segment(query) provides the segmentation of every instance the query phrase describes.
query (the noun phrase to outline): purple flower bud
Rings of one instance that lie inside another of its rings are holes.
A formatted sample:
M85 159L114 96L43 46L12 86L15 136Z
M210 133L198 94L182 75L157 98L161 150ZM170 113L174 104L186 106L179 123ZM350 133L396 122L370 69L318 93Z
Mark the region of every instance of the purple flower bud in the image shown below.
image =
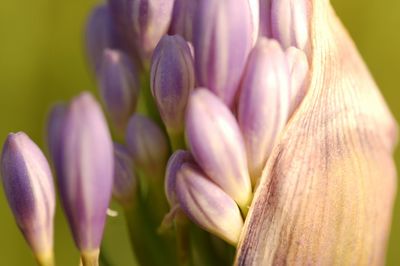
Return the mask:
M161 38L168 30L170 24L173 8L174 0L130 0L131 19L133 24L133 31L139 44L138 48L141 49L144 54L145 58L150 59L154 49Z
M245 66L246 60L252 46L252 36L253 32L252 21L252 12L248 1L216 0L203 0L198 2L198 7L194 21L194 29L193 42L195 53L195 65L196 75L199 85L208 88L224 101L229 107L233 106L236 94L243 70Z
M239 128L234 116L223 102L212 93L205 89L196 89L189 98L186 120L186 132L188 141L193 155L197 162L208 176L238 203L241 208L247 208L252 196L250 177L249 179L246 157L246 152L242 136Z
M290 115L294 112L300 104L304 97L307 91L306 90L307 88L304 83L307 76L309 70L309 66L306 54L301 50L294 47L289 47L285 52L289 67L290 74L291 78L291 100Z
M183 38L177 35L171 36L166 35L161 39L154 52L151 67L151 89L163 121L166 126L168 131L174 133L183 131L184 115L190 93L194 87L195 83L193 64L190 48Z
M60 153L61 137L65 114L67 108L63 103L54 105L50 111L48 118L47 125L47 142L50 155L54 163L60 163L60 157L59 159ZM56 172L61 166L54 165Z
M289 70L285 55L279 44L275 41L261 38L249 56L248 63L244 74L239 98L238 111L238 121L245 141L247 153L247 160L253 185L255 185L259 178L274 144L277 136L286 123L288 115L290 102L290 81Z
M17 224L34 253L39 263L51 263L53 259L53 222L55 207L55 195L53 181L51 171L48 162L39 147L24 133L20 132L15 134L10 134L7 139L4 145L1 160L1 173L5 193Z
M139 82L136 70L126 55L120 51L108 49L103 52L103 60L101 70L99 77L100 93L107 109L112 119L118 128L123 129L125 128L129 118L136 109L139 95Z
M133 165L133 160L128 151L125 147L119 144L114 144L114 177L113 196L121 205L125 206L129 206L133 201L137 186L137 179L134 172Z
M260 0L248 0L251 12L252 20L252 45L254 46L258 40L260 23Z
M192 40L192 36L193 18L196 10L197 2L196 0L175 0L173 9L171 25L170 24L169 34L173 35L177 34L183 37L185 40L190 41Z
M98 6L94 8L88 20L86 28L86 48L88 55L89 61L92 67L96 72L100 70L102 59L103 51L107 48L111 48L113 45L113 32L110 14L108 6L103 4Z
M207 231L218 236L233 245L237 244L243 225L243 221L240 210L234 200L219 187L209 180L201 170L195 164L185 163L178 171L176 179L176 193L180 206L187 216L201 227Z
M272 38L271 19L271 9L273 0L259 0L260 16L259 20L260 22L259 30L260 36L269 37L267 38Z
M101 242L106 217L106 213L111 196L113 181L114 160L113 155L113 145L106 121L99 105L93 97L88 93L83 93L72 100L65 114L60 145L60 162L54 165L60 165L58 178L59 189L62 201L76 244L81 251L83 257L86 254L96 254Z
M308 20L310 17L307 13L309 9L309 0L271 0L271 23L272 37L278 40L284 48L294 46L300 49L304 50L308 49L309 24Z
M177 150L177 151L173 153L168 161L165 178L165 191L167 199L171 207L172 207L177 204L176 191L176 179L177 173L184 163L194 163L194 159L190 153L186 151L182 150Z
M164 173L166 163L168 159L168 154L169 148L167 139L165 135L158 125L150 119L144 116L138 114L134 114L129 121L126 132L126 141L128 149L133 158L135 166L144 171L150 177L157 178Z

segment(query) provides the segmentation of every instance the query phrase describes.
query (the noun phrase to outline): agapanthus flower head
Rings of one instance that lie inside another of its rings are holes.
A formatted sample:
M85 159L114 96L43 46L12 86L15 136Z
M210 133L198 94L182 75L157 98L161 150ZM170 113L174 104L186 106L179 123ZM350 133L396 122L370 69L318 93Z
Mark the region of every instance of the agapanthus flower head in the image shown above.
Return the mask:
M5 193L17 224L38 260L39 264L44 265L52 265L53 261L53 223L55 207L55 194L52 174L48 163L44 155L38 146L23 132L9 134L4 144L0 162L2 181Z
M139 81L138 72L126 54L117 50L105 49L103 53L103 59L100 72L98 76L100 92L104 103L113 121L118 128L125 129L125 128L130 117L136 109L139 96Z
M184 117L188 99L190 92L194 89L195 83L193 60L189 46L181 36L177 35L171 36L165 34L158 44L154 52L151 65L151 91L156 102L162 119L168 131L173 134L183 131Z
M87 256L96 256L101 243L106 216L106 212L111 196L113 181L114 161L112 140L105 118L99 105L90 93L85 92L73 99L69 105L63 118L63 124L59 141L59 155L53 158L60 161L55 163L58 168L58 182L61 199L75 242L82 254L83 260Z
M196 161L209 178L218 185L229 195L236 201L241 208L247 208L252 196L252 191L250 179L247 166L246 151L242 135L240 129L234 116L226 105L220 99L207 89L202 88L198 88L190 95L186 119L186 131L188 143L191 151Z

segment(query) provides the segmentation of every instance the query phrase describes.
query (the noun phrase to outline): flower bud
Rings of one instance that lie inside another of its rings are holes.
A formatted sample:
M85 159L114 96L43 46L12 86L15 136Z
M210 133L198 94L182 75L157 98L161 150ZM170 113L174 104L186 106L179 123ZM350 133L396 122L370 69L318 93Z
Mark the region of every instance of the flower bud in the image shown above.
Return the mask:
M128 151L125 147L119 144L115 143L114 146L114 175L113 196L120 204L124 206L128 206L132 203L134 195L136 191L137 185L137 179L134 172L133 165L133 160Z
M105 118L98 103L89 93L83 93L71 101L65 115L64 124L60 138L60 162L54 165L60 165L58 183L62 201L76 244L81 251L84 260L86 255L96 255L99 248L103 233L107 210L111 196L113 180L114 159L113 154L113 145Z
M224 103L212 93L205 89L197 89L190 96L187 112L186 121L186 132L189 145L193 155L197 162L208 176L239 204L240 208L247 208L252 196L250 177L249 179L246 157L246 152L242 136L239 128L234 116Z
M107 109L112 119L118 128L123 129L125 128L129 118L136 109L139 95L139 82L136 71L129 59L124 53L116 50L106 49L103 54L103 61L99 77L100 93Z
M166 35L161 39L154 52L151 67L151 89L159 110L161 117L169 132L182 132L184 121L184 115L189 95L194 87L195 83L193 64L190 48L183 38L177 35L171 36Z
M307 76L309 69L308 61L306 55L303 51L298 49L294 47L289 47L285 52L288 63L290 73L291 85L291 101L290 114L292 114L299 105L303 99L307 91L306 92L305 80Z
M167 139L165 135L158 125L150 119L144 116L138 114L134 114L129 121L126 132L126 141L128 149L132 156L134 161L134 165L144 171L150 177L157 178L164 173L166 163L168 159L168 152L169 148Z
M60 103L62 104L57 104L52 107L49 114L47 124L47 142L50 155L54 163L60 163L60 146L61 141L60 141L64 120L65 115L67 108L64 104ZM54 165L56 171L61 167Z
M260 23L260 0L248 0L250 8L252 21L252 45L254 46L258 40Z
M308 50L309 23L308 20L309 19L308 10L310 10L308 0L272 0L271 9L271 25L272 37L278 40L285 49L291 46L294 46L302 50Z
M193 42L195 53L195 67L198 84L211 90L219 97L230 107L232 107L247 57L253 43L252 34L253 34L251 9L248 1L217 0L203 0L199 2L193 25L194 29Z
M185 40L190 41L192 40L193 20L194 15L196 10L197 2L196 0L175 0L173 10L171 23L168 34L173 35L177 34L183 37Z
M247 152L247 160L253 185L255 185L260 176L277 137L287 120L290 102L290 81L289 70L285 55L279 44L275 41L261 38L250 54L244 74L239 98L238 111L238 122L243 134Z
M176 193L180 206L187 216L201 227L207 231L218 236L233 245L237 245L243 224L243 220L239 209L234 200L219 187L209 180L201 170L195 164L186 163L181 166L177 173L176 182Z
M138 48L142 50L146 59L150 59L153 51L161 38L167 31L170 24L173 8L174 0L131 0L130 6L131 14L130 14L133 25L133 31L136 37L138 44Z
M165 181L165 191L167 199L171 207L172 207L177 204L176 191L176 177L177 173L182 166L184 164L190 162L190 163L194 163L194 159L190 153L186 151L182 150L178 150L172 154L168 161L166 170Z
M92 67L96 72L100 70L102 59L103 51L107 48L111 48L113 45L113 32L112 25L109 8L106 4L96 6L93 10L87 22L85 35L86 39L86 48L88 55L89 61Z
M52 174L48 162L40 149L24 132L14 134L10 134L7 139L4 145L1 160L1 172L4 189L8 202L13 213L17 224L34 253L39 263L43 265L52 265L53 257L53 223L55 207L55 195Z
M274 0L259 0L259 7L260 11L259 16L260 14L259 21L259 32L260 36L271 38L272 38L271 19L271 13L272 1Z

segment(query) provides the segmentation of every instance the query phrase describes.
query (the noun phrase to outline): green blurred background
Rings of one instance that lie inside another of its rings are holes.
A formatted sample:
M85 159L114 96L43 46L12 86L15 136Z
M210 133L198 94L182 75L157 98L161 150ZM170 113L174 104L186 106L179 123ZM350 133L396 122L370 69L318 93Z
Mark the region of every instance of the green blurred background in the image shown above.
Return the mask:
M93 0L72 1L62 0L9 1L1 0L0 9L0 142L2 143L8 132L24 130L40 145L44 148L44 124L47 111L53 102L68 99L82 90L89 90L95 92L95 84L86 65L82 39L84 23L90 8L97 2ZM377 81L394 115L400 120L400 66L400 1L396 0L377 1L373 0L332 0L334 6L353 37ZM0 265L35 265L32 256L16 226L1 188L0 193ZM105 245L114 265L130 265L135 264L130 254L122 215L108 220L105 241ZM55 236L56 259L60 266L77 265L78 255L75 249L62 213L58 207L56 215ZM400 265L400 197L397 198L389 248L387 265ZM400 151L395 154L398 168L400 169Z

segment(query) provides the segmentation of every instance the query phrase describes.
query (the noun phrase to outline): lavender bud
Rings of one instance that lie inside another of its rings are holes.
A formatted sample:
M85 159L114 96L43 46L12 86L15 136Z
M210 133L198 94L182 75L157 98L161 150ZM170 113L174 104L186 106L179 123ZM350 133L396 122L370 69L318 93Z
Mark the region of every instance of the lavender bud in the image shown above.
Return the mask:
M291 46L294 46L302 50L308 50L309 23L308 20L310 16L306 13L311 9L308 8L309 2L308 0L272 0L271 9L271 23L272 37L278 40L285 49Z
M62 166L58 171L58 183L62 201L76 244L81 251L84 260L86 255L96 255L101 242L106 217L106 213L112 192L114 163L113 152L113 145L106 121L99 105L93 97L88 93L83 93L71 101L65 116L60 145L60 162L56 164Z
M134 195L136 191L137 185L137 179L134 172L133 165L133 160L128 151L125 147L119 144L114 144L114 176L113 197L123 206L129 206L134 199Z
M184 115L190 93L193 90L195 83L193 64L190 48L183 38L177 35L171 36L166 35L161 39L154 52L151 67L151 89L161 115L163 121L166 126L168 131L174 133L180 133L183 129Z
M39 147L24 133L20 132L15 134L10 133L4 145L1 160L1 172L4 189L8 202L13 213L17 224L41 265L52 265L53 257L53 223L55 207L55 195L52 174L48 162Z
M273 0L259 0L260 15L259 20L259 30L260 36L269 37L267 38L272 38L271 19L271 12L272 4Z
M239 99L238 110L238 121L245 141L247 153L247 160L253 185L255 185L260 176L277 137L287 120L290 102L290 79L288 66L285 55L279 44L275 41L262 38L251 52L243 78Z
M218 236L233 245L237 244L243 225L243 221L240 210L234 200L220 188L208 179L195 164L185 163L178 171L176 179L176 193L180 206L187 216L201 227L207 231Z
M309 66L306 54L301 50L294 47L289 47L285 52L289 67L290 74L291 78L291 100L290 115L294 112L300 104L304 97L306 93L307 88L304 83L307 76L309 70Z
M55 104L51 109L48 117L47 126L47 142L50 155L54 163L60 163L60 146L61 141L60 141L64 120L65 115L67 108L64 104ZM54 165L56 172L61 166Z
M167 138L157 124L150 119L144 116L138 114L134 114L129 121L126 132L126 141L128 149L133 158L135 166L141 168L149 177L153 177L155 178L163 175L168 157L168 151L169 151Z
M260 0L248 0L250 8L252 19L252 45L254 46L258 40L260 23Z
M133 23L133 30L140 48L144 54L145 58L150 59L153 51L160 39L167 31L170 24L173 8L174 0L131 0L130 6L132 23Z
M136 109L139 95L139 81L137 75L136 70L126 55L120 51L108 49L103 52L103 60L101 70L99 77L100 93L107 109L112 119L118 128L123 129L125 128L129 118Z
M165 191L167 199L171 207L175 206L177 204L176 191L176 179L177 173L182 166L184 164L190 162L190 163L194 163L194 159L190 153L186 151L182 150L178 150L172 154L168 161L166 170L165 181Z
M195 67L198 84L211 90L219 97L230 107L232 107L248 54L252 46L253 39L252 14L248 1L217 0L204 0L199 1L197 10L194 21L194 27L193 44L195 52Z
M85 35L86 39L86 48L90 64L95 71L98 72L101 66L102 60L103 51L107 48L111 48L113 45L113 32L111 20L110 13L108 6L103 4L94 8L87 22Z
M242 136L239 128L234 116L223 102L212 93L205 89L196 89L189 98L186 120L186 132L188 141L193 155L197 162L208 176L238 203L241 208L247 208L252 196L251 185L247 167L246 152Z
M171 24L169 30L169 35L173 35L177 34L183 37L185 40L190 41L192 40L192 36L193 18L196 10L197 2L196 0L175 0L173 10Z

